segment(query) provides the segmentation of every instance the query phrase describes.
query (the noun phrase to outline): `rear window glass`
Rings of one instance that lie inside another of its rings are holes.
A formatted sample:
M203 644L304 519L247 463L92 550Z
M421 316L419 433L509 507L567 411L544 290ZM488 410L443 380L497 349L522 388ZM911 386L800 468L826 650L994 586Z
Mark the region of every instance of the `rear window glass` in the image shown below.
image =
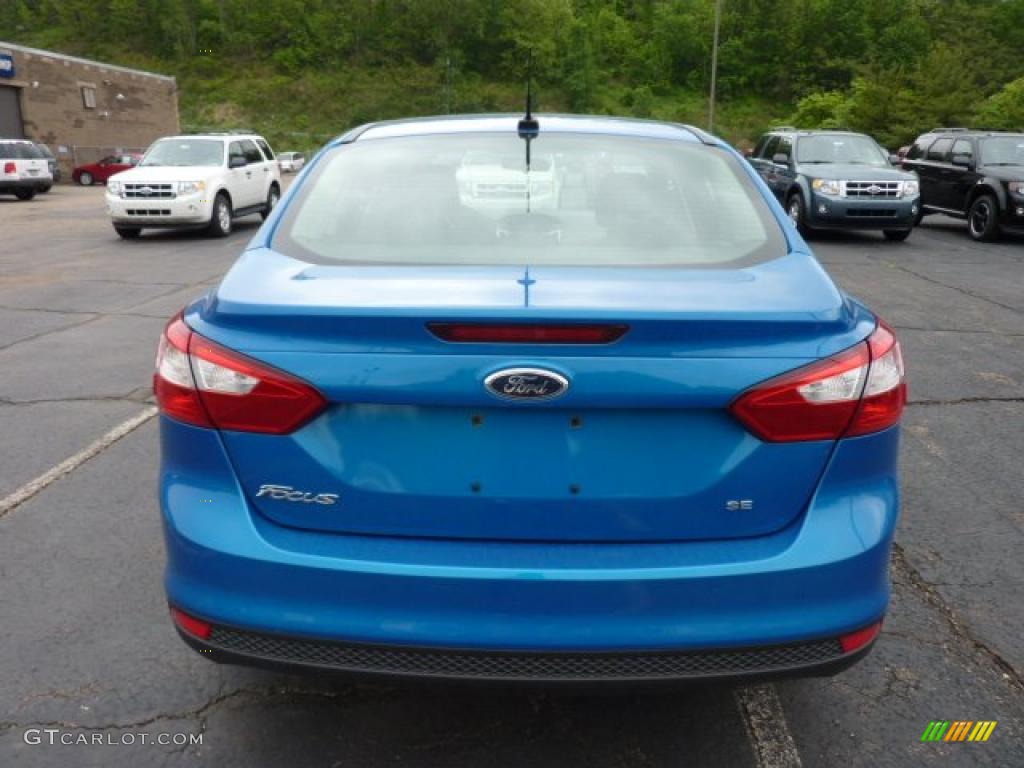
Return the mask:
M314 263L381 264L628 266L741 266L783 255L787 249L781 229L747 173L730 153L705 145L679 141L542 132L530 145L530 164L526 163L526 142L513 133L438 135L367 140L335 148L320 161L286 212L272 246L285 254Z
M29 143L17 142L0 142L0 158L7 159L37 159L45 157L35 146Z

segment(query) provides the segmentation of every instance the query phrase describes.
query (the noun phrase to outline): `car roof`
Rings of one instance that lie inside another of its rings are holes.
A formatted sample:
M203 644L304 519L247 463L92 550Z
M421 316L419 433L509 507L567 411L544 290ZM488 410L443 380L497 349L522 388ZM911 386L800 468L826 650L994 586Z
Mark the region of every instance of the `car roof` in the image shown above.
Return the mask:
M920 138L927 136L937 136L962 138L966 137L968 138L999 137L1003 136L1010 137L1019 137L1024 136L1023 132L997 131L954 129L936 129L923 134Z
M768 131L769 135L776 134L781 135L783 134L801 137L806 136L830 135L851 136L867 136L867 134L851 130L831 129L799 129L787 127Z
M156 140L171 139L204 139L227 140L257 139L264 140L262 135L251 133L210 132L212 133L202 133L165 136Z
M439 134L516 132L522 113L424 117L371 123L354 129L330 142L330 146L360 141L399 137ZM534 117L538 120L541 133L582 133L669 139L719 145L720 141L698 129L686 125L650 120L628 118L538 113Z
M0 138L0 142L9 143L14 143L33 144L33 142L29 140L25 139L13 138Z

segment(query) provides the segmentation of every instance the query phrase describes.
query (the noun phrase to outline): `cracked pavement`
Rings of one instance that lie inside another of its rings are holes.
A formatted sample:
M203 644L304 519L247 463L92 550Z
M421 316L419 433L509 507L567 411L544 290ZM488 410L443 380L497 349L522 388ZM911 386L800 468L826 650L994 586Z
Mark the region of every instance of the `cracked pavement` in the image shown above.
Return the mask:
M0 517L0 766L214 765L463 766L756 766L759 760L729 687L693 687L676 691L556 692L525 689L426 685L381 685L216 666L186 648L169 625L161 587L163 552L155 494L157 425L150 420ZM903 446L904 506L893 563L894 598L881 640L867 660L835 678L782 681L774 685L804 766L1024 765L1024 460L1024 239L976 246L954 220L932 217L903 244L886 243L876 234L823 235L811 245L836 279L895 326L904 343L912 385ZM185 233L148 234L136 242L120 242L102 213L102 190L60 186L27 204L0 199L0 500L147 408L155 340L166 317L217 282L259 223L245 218L226 241ZM933 719L998 720L986 744L921 744L922 730ZM104 734L114 745L29 745L22 736L27 728L59 728L73 734ZM120 738L137 732L201 734L202 745L120 745Z

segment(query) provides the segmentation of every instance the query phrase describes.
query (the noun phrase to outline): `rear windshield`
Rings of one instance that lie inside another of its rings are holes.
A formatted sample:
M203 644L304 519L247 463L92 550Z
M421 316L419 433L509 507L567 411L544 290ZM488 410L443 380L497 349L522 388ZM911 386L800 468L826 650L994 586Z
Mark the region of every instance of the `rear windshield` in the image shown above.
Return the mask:
M981 159L982 164L992 166L1024 166L1024 135L1015 136L990 137L981 139L980 143Z
M868 136L840 134L826 134L799 138L797 156L798 161L805 164L859 164L875 166L889 166L888 159L879 146Z
M450 134L357 141L331 150L317 165L286 212L272 246L280 252L313 263L380 264L631 266L741 266L783 255L787 246L777 221L739 162L725 150L681 141L543 132L529 145L530 163L526 163L527 144L514 133Z
M7 159L37 159L45 157L33 144L25 142L0 142L0 158Z

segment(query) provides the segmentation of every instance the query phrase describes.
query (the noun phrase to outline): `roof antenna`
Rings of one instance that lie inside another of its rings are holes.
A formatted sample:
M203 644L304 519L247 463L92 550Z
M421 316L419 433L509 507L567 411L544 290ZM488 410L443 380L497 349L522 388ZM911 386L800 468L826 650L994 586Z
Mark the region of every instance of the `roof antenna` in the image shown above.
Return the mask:
M517 128L518 136L525 141L526 181L526 210L528 214L531 210L530 175L531 157L531 141L539 135L539 122L532 116L532 49L529 50L527 69L527 87L525 116L519 120Z
M526 144L526 161L527 173L530 168L530 142L538 136L540 127L538 120L532 116L532 48L529 53L527 69L527 82L526 105L525 116L519 120L517 129L519 137L525 140Z

